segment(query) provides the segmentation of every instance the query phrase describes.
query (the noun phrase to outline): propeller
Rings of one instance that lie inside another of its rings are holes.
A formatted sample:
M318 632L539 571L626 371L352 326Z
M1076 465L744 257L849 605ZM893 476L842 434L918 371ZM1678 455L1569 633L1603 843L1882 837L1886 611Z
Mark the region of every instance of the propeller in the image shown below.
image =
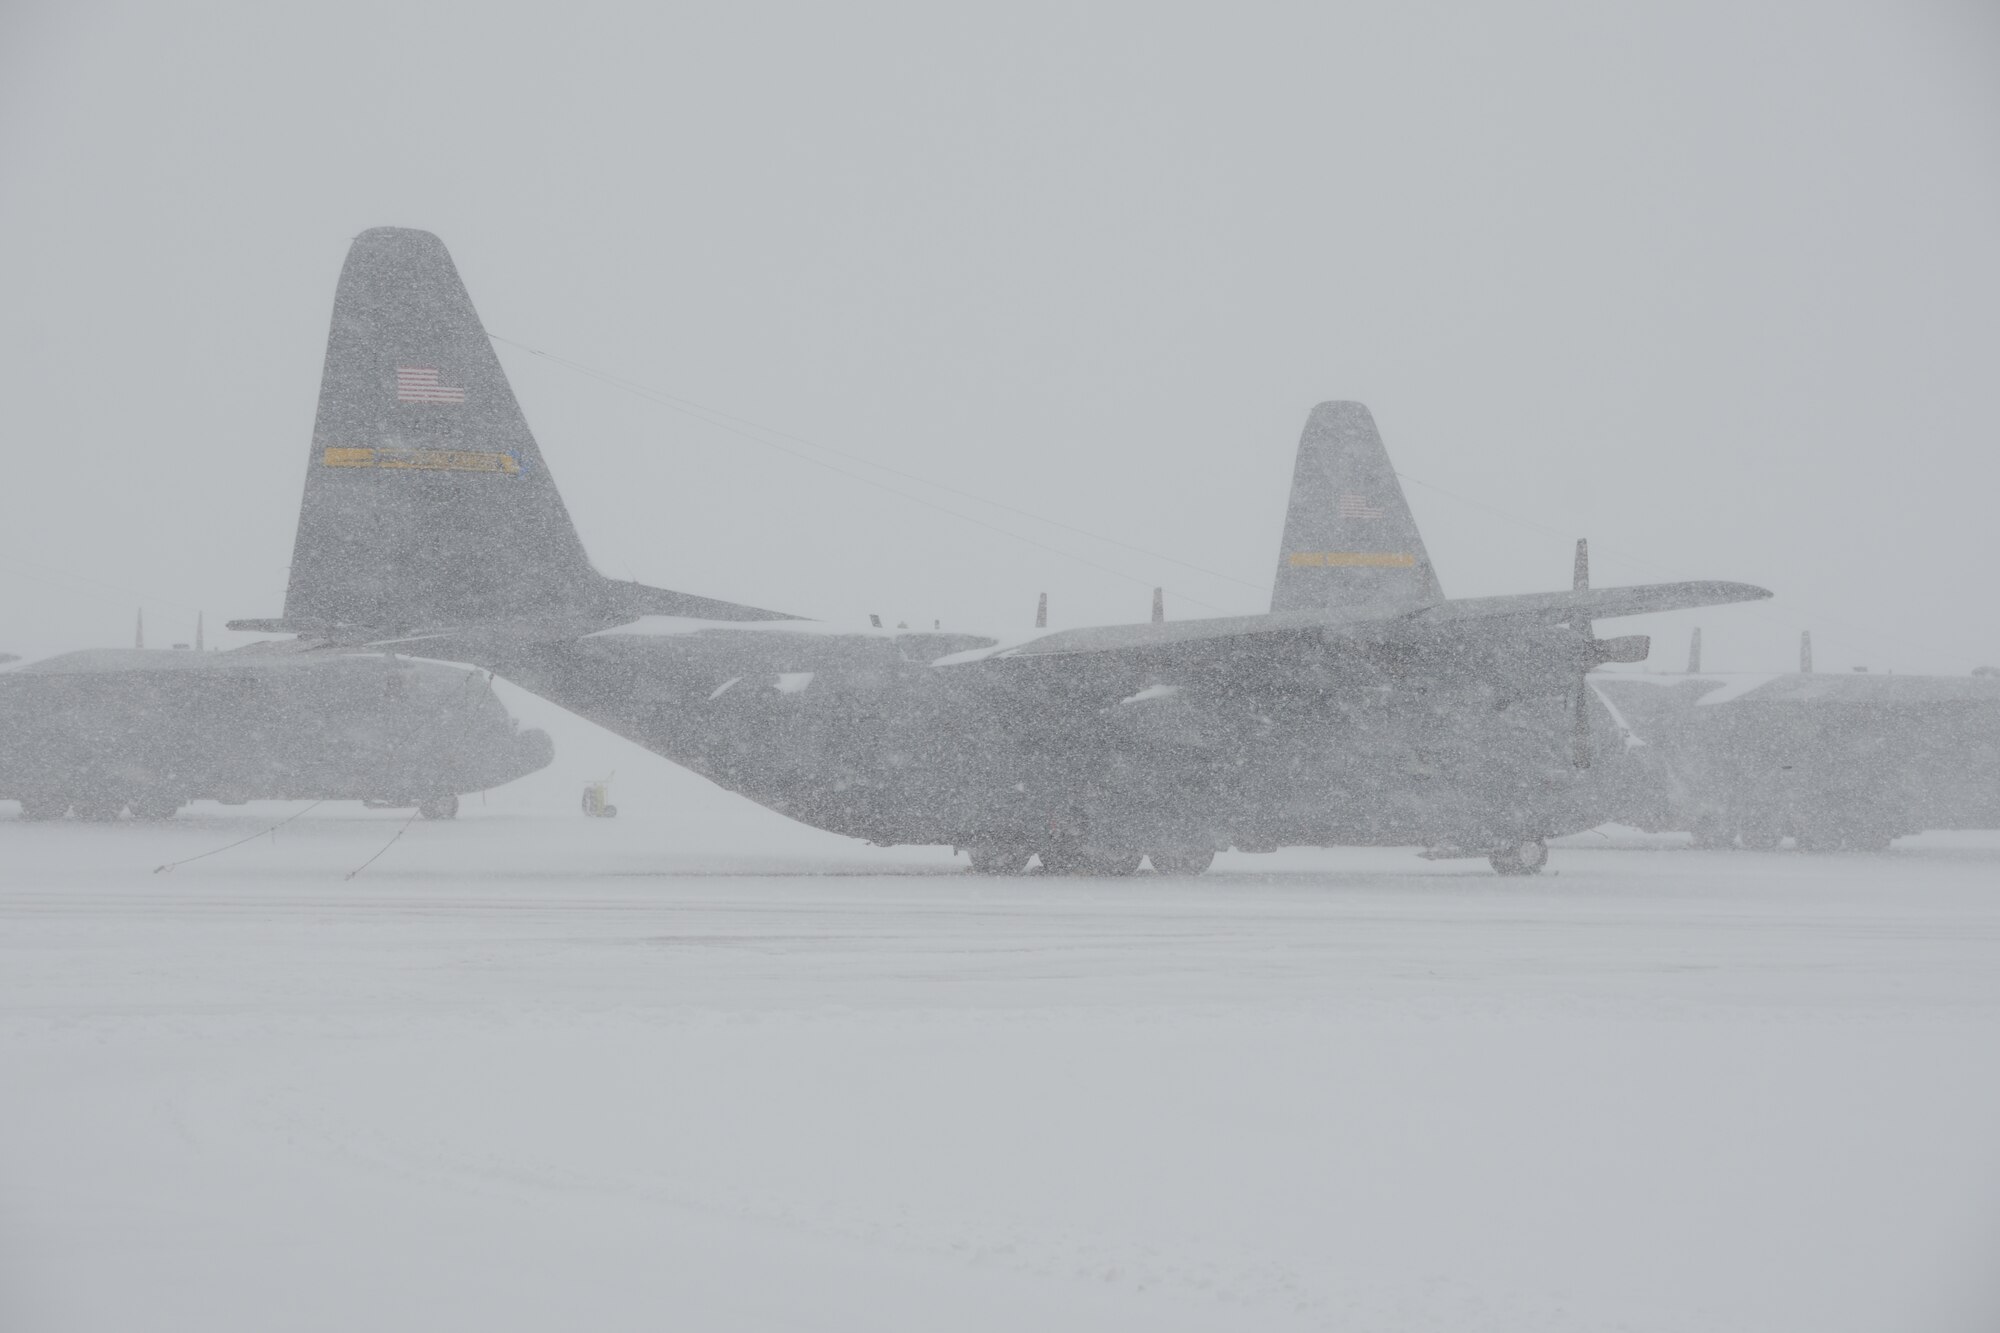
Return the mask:
M1607 663L1633 663L1645 661L1650 649L1649 635L1633 635L1602 639L1596 637L1590 620L1580 615L1571 621L1571 629L1581 640L1580 667L1572 697L1570 743L1572 765L1580 770L1589 768L1592 761L1592 741L1590 691L1587 674L1594 667ZM1573 591L1583 592L1589 589L1589 560L1587 538L1579 538L1576 544L1573 568Z
M1571 621L1571 629L1583 641L1582 670L1578 675L1572 697L1570 746L1572 766L1580 770L1589 768L1592 758L1590 713L1586 672L1592 667L1596 640L1592 623L1586 618L1579 616ZM1589 588L1588 542L1586 538L1579 538L1576 543L1573 568L1573 590L1581 592Z

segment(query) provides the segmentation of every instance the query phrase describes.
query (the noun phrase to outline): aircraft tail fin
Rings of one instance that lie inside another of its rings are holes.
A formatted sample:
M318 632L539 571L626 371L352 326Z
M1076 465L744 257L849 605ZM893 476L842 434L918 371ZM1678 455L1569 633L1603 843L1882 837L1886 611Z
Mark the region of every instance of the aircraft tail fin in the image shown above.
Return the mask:
M1271 605L1271 611L1380 610L1427 605L1443 595L1420 535L1369 409L1357 402L1325 402L1312 409L1300 441Z
M446 246L430 232L377 227L355 237L340 274L283 617L286 623L410 629L508 621L564 621L655 613L726 619L778 618L771 612L606 579L594 570Z

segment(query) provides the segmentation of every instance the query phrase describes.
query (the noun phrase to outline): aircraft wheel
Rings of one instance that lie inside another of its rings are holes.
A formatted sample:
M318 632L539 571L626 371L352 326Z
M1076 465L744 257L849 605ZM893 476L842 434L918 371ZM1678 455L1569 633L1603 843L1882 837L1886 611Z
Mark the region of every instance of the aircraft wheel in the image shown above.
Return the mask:
M162 820L174 818L182 803L178 798L170 795L157 795L141 798L132 802L131 809L134 818L145 820Z
M1214 850L1204 850L1173 853L1152 852L1148 858L1156 874L1168 876L1193 876L1201 874L1210 867L1215 855Z
M1495 871L1502 875L1532 875L1540 872L1546 864L1548 857L1548 848L1542 839L1534 839L1491 853L1488 860Z
M1734 845L1734 835L1727 826L1703 820L1696 822L1692 830L1692 846L1697 849L1708 850L1726 849Z
M68 813L70 802L65 797L37 796L20 798L22 819L38 821L59 820Z
M1018 875L1024 872L1033 854L1030 850L1011 847L983 845L977 845L966 848L972 870L976 873L986 875Z
M446 794L419 801L418 808L420 815L427 820L447 820L455 818L459 809L459 797L455 794Z
M1041 853L1042 867L1052 874L1090 876L1126 876L1136 872L1143 859L1142 854L1073 849L1046 850Z
M102 797L93 797L79 800L75 804L75 812L80 819L96 822L116 821L123 812L124 804L114 798Z
M1782 835L1776 828L1758 825L1747 825L1739 831L1740 843L1746 850L1769 851L1776 850L1782 841Z
M1046 874L1075 875L1086 873L1083 854L1073 849L1043 849L1039 854L1041 868Z

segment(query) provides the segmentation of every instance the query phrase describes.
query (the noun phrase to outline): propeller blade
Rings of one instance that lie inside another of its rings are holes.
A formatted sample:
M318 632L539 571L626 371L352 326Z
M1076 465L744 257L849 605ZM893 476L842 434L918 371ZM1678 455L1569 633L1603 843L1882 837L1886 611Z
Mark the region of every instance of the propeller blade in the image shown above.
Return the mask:
M1592 739L1589 692L1590 688L1586 681L1579 680L1573 697L1572 728L1571 741L1573 765L1580 770L1589 768L1592 760Z

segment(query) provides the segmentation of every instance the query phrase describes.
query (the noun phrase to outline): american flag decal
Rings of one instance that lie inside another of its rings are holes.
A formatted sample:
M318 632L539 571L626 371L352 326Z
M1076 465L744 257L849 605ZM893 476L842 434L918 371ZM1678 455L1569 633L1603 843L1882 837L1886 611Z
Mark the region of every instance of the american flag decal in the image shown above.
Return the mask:
M1367 519L1379 519L1385 516L1384 508L1370 504L1366 496L1351 492L1341 494L1338 498L1336 509L1337 515L1342 518Z
M398 367L396 371L397 401L459 404L465 402L465 392L463 388L441 385L439 370L433 368L411 367Z

